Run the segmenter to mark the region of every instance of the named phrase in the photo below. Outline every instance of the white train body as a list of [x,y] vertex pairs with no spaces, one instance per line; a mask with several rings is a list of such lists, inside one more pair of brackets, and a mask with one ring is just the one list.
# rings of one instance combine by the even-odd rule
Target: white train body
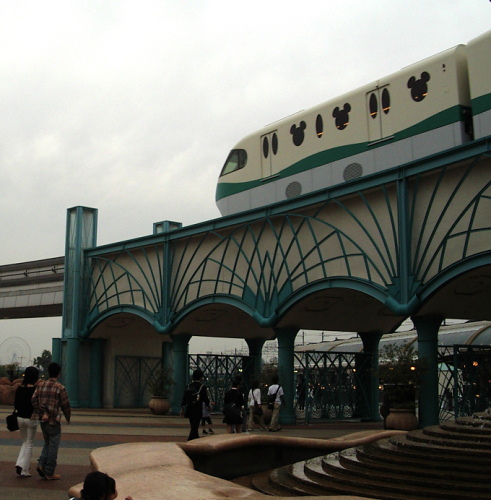
[[467,48],[467,53],[469,69],[471,100],[473,114],[474,134],[475,139],[486,137],[491,135],[491,32],[488,32],[468,43]]
[[[428,156],[472,140],[472,106],[479,104],[480,116],[475,138],[491,134],[490,115],[491,77],[490,73],[491,31],[466,45],[460,45],[405,68],[398,72],[339,97],[271,124],[241,140],[230,153],[220,175],[216,193],[216,201],[222,216],[264,206],[340,184]],[[473,77],[480,80],[473,85]]]

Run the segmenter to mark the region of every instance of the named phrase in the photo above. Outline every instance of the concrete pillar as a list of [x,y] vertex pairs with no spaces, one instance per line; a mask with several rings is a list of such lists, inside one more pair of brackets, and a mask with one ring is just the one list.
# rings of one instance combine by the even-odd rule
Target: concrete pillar
[[172,354],[168,354],[169,358],[172,357],[172,370],[174,382],[173,391],[171,401],[171,410],[173,414],[179,414],[181,406],[182,397],[185,388],[189,380],[189,363],[188,356],[190,335],[178,335],[172,337]]
[[[379,343],[383,333],[358,333],[363,343],[363,351],[369,355],[369,363],[365,365],[363,373],[358,373],[358,377],[362,385],[356,390],[365,391],[367,395],[366,414],[365,418],[375,421],[380,421],[381,417],[379,407],[379,379],[378,375],[379,355]],[[360,415],[362,419],[365,417]]]
[[249,349],[249,354],[254,360],[254,372],[251,377],[254,379],[260,380],[262,369],[262,349],[266,340],[259,338],[254,338],[252,339],[245,339]]
[[90,340],[90,372],[91,382],[90,387],[89,406],[92,408],[102,408],[102,395],[103,373],[103,339],[98,338]]
[[280,382],[285,393],[286,405],[282,406],[280,413],[280,423],[285,424],[293,424],[296,422],[294,410],[294,397],[295,391],[294,368],[294,343],[298,330],[296,329],[283,329],[275,328],[278,341],[278,367]]
[[438,390],[439,386],[438,375],[438,333],[442,318],[433,316],[423,317],[416,316],[411,318],[416,328],[418,336],[418,356],[424,365],[424,372],[422,382],[420,386],[419,403],[419,426],[422,427],[439,424],[439,413]]

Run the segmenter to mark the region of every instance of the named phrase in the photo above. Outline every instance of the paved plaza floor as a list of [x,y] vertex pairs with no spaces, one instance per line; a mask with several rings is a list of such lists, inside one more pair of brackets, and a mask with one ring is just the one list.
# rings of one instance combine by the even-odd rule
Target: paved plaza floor
[[[7,432],[4,418],[12,411],[12,407],[0,406],[0,416],[3,422],[0,432],[0,500],[66,500],[68,488],[81,482],[90,470],[89,454],[93,449],[122,443],[150,441],[159,442],[185,442],[189,432],[188,420],[177,416],[155,416],[147,409],[119,409],[111,410],[77,409],[73,410],[71,425],[63,424],[61,441],[56,472],[62,475],[61,481],[46,481],[37,475],[35,468],[42,445],[42,433],[38,428],[31,464],[31,478],[20,478],[15,472],[15,463],[21,444],[20,432]],[[303,437],[325,439],[336,437],[364,430],[381,430],[383,426],[382,422],[335,421],[329,422],[316,421],[308,425],[301,423],[283,427],[281,435],[292,437]],[[225,434],[225,428],[220,414],[212,415],[215,434]]]

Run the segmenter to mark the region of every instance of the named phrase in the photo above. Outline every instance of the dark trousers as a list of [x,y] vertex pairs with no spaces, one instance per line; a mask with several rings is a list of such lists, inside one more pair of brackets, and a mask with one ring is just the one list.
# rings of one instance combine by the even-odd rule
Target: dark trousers
[[202,416],[198,414],[198,415],[189,417],[190,427],[190,433],[187,440],[188,441],[198,438],[199,438],[199,428],[201,417]]

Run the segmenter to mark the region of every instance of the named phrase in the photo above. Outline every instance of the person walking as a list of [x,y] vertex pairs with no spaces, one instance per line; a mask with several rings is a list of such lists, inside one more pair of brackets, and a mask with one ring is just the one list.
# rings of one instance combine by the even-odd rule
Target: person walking
[[[214,406],[215,402],[210,402],[210,404],[208,407],[203,401],[201,424],[203,428],[202,432],[205,435],[209,434],[213,436],[214,432],[212,428],[211,411],[212,406]],[[206,429],[206,424],[208,424],[208,432]]]
[[284,393],[283,389],[279,383],[279,378],[276,374],[272,379],[272,383],[268,389],[268,401],[274,397],[273,410],[270,424],[269,429],[270,432],[277,432],[282,429],[279,425],[278,419],[281,405],[284,398]]
[[192,380],[185,390],[183,396],[181,406],[181,416],[185,416],[189,419],[190,427],[190,433],[187,440],[188,441],[199,438],[199,427],[202,416],[203,403],[208,407],[210,404],[206,386],[203,382],[204,374],[200,368],[193,371]]
[[254,420],[256,419],[259,423],[261,430],[266,430],[266,428],[263,417],[263,412],[261,402],[261,391],[259,387],[259,380],[254,380],[248,395],[248,400],[249,416],[248,420],[247,431],[252,431],[254,427]]
[[49,379],[38,385],[32,397],[33,413],[31,419],[41,421],[41,428],[43,433],[44,443],[42,451],[38,460],[37,471],[40,476],[48,480],[57,480],[61,479],[61,474],[55,474],[55,470],[57,463],[58,450],[61,438],[61,413],[62,411],[68,424],[70,423],[71,412],[71,408],[65,387],[58,380],[61,374],[61,366],[57,363],[52,362],[48,367]]
[[[231,389],[224,394],[224,416],[223,423],[225,423],[227,427],[227,433],[242,433],[243,416],[242,413],[244,406],[244,397],[241,388],[242,377],[238,376],[233,379]],[[229,412],[225,409],[230,406],[234,410]]]
[[36,367],[30,366],[25,369],[22,383],[15,392],[14,407],[17,412],[17,416],[19,429],[23,442],[15,466],[17,474],[22,478],[31,477],[30,470],[30,464],[35,435],[37,430],[37,421],[31,419],[33,408],[31,401],[33,395],[36,388],[36,383],[39,378],[39,371]]

